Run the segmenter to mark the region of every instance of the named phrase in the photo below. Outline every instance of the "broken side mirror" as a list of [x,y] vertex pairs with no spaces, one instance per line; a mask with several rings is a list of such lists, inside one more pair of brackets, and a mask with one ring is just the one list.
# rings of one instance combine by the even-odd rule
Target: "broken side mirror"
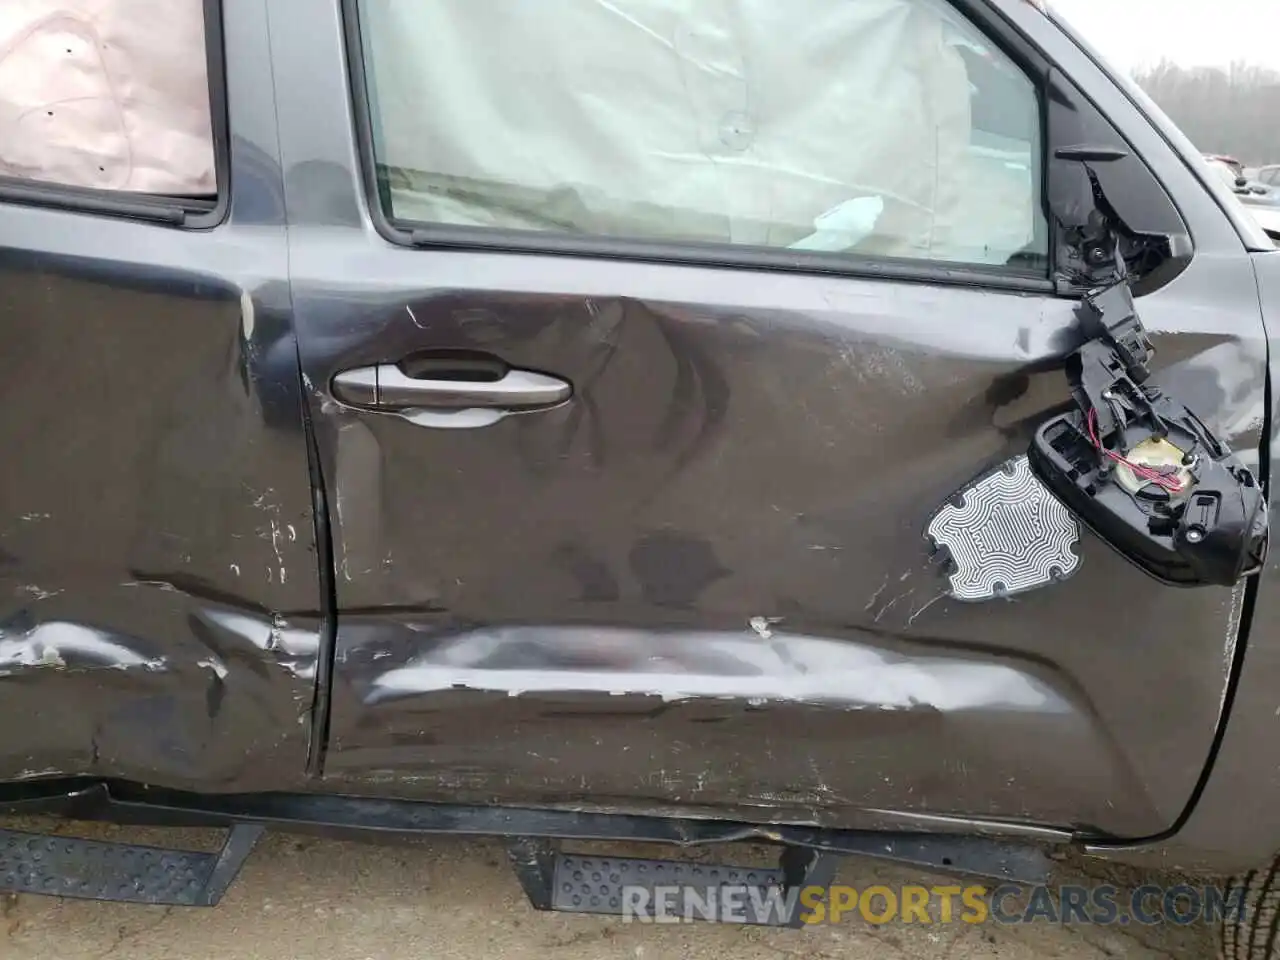
[[1266,501],[1256,477],[1194,413],[1176,399],[1148,383],[1148,362],[1154,351],[1142,328],[1128,283],[1124,280],[1088,296],[1081,302],[1080,317],[1086,341],[1067,361],[1067,373],[1077,408],[1039,426],[1027,456],[1036,475],[1077,517],[1103,540],[1150,575],[1166,583],[1185,586],[1230,585],[1262,569],[1269,537]]

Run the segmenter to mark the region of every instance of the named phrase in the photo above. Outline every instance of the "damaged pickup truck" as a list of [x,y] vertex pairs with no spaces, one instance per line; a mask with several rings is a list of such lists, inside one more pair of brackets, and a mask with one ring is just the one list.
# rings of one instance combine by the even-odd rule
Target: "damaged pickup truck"
[[[536,907],[614,912],[626,877],[644,882],[647,862],[620,858],[585,892],[572,875],[575,842],[703,843],[752,838],[780,845],[780,864],[752,881],[782,887],[828,881],[834,856],[867,855],[976,876],[1044,880],[1056,849],[1241,878],[1256,905],[1280,888],[1280,569],[1266,556],[1276,433],[1272,331],[1280,331],[1280,253],[1167,118],[1050,13],[1026,0],[803,0],[777,5],[685,0],[556,0],[507,6],[497,21],[466,0],[167,0],[77,0],[60,6],[13,0],[0,17],[0,810],[229,829],[220,855],[0,833],[0,889],[157,903],[215,904],[262,829],[501,835]],[[1275,916],[1255,908],[1225,923],[1232,958],[1280,958]]]

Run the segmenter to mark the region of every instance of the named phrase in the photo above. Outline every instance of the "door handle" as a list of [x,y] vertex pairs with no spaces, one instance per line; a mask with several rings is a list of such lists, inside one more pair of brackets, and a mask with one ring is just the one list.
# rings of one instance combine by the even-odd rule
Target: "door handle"
[[481,380],[410,377],[395,364],[380,364],[350,369],[339,373],[332,380],[333,395],[344,404],[363,409],[397,411],[417,409],[433,410],[455,410],[482,408],[516,411],[549,408],[567,401],[573,392],[570,384],[556,377],[525,370],[507,369],[497,379]]

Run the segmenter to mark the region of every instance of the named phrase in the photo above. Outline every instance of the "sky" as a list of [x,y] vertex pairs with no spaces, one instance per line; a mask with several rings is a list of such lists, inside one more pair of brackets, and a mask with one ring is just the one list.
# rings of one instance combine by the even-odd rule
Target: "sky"
[[1114,66],[1126,70],[1158,62],[1163,56],[1184,66],[1224,66],[1236,59],[1280,70],[1280,0],[1048,0],[1051,6],[1078,29]]

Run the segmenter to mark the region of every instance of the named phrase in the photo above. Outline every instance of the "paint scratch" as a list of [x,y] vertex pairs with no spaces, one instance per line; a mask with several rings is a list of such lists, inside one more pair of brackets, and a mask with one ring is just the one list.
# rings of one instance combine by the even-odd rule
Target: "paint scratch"
[[889,577],[886,575],[882,584],[871,597],[864,607],[864,610],[869,610],[874,606],[881,595],[887,587],[889,582]]
[[757,616],[753,617],[749,620],[749,625],[754,632],[763,639],[767,640],[773,638],[773,632],[771,628],[774,624],[781,622],[782,618]]
[[910,592],[907,594],[896,596],[881,608],[874,617],[874,622],[879,622],[885,613],[886,613],[901,600],[910,595]]
[[[287,572],[281,548],[281,543],[284,533],[274,518],[269,521],[270,529],[270,540],[279,568],[279,583],[284,584],[287,580]],[[273,570],[268,568],[268,582],[274,582]]]
[[929,600],[909,615],[907,622],[908,626],[912,624],[924,611],[939,601],[947,597],[950,593],[943,591]]
[[24,585],[21,589],[35,600],[43,600],[60,595],[64,591],[60,590],[46,590],[36,585]]
[[225,665],[215,658],[197,660],[196,666],[206,668],[212,670],[219,680],[225,679],[228,675],[228,671]]

